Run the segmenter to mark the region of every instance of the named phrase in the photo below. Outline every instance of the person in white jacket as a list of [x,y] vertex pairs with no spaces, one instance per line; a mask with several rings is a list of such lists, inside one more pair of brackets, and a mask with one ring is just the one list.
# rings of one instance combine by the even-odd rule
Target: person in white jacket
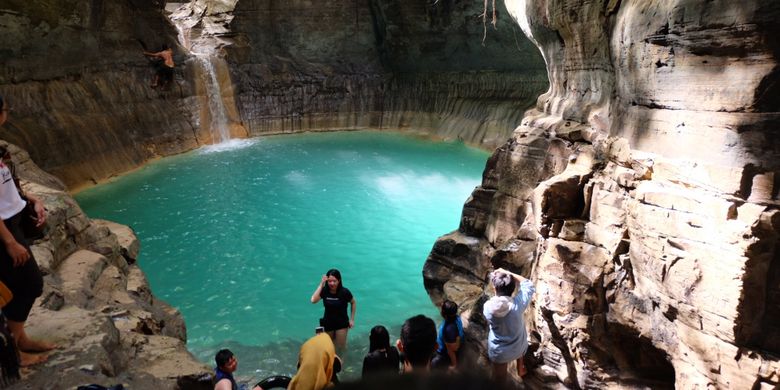
[[[506,380],[508,364],[514,360],[517,362],[517,374],[522,377],[526,374],[523,357],[528,347],[527,335],[523,313],[529,304],[535,291],[533,284],[521,276],[500,268],[490,274],[491,283],[497,295],[487,300],[483,307],[483,313],[489,325],[488,346],[488,355],[493,367],[493,379],[502,384]],[[518,283],[520,287],[517,294],[513,297],[512,296]]]

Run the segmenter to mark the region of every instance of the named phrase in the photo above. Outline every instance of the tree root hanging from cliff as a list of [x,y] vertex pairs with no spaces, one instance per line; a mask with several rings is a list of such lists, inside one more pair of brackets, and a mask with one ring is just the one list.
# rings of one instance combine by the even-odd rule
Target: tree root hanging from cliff
[[[483,25],[483,33],[482,46],[485,46],[485,43],[487,31],[487,18],[488,4],[488,0],[484,0],[484,5],[483,12],[480,16],[482,17]],[[494,29],[496,29],[497,23],[496,0],[492,0],[492,18],[491,23]]]

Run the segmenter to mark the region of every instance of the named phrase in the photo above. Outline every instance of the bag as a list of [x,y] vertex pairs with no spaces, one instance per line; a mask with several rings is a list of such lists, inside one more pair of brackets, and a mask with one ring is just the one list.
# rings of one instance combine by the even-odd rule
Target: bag
[[30,240],[37,240],[44,237],[45,225],[37,226],[38,220],[37,213],[35,209],[34,203],[26,199],[26,197],[21,197],[27,203],[22,211],[21,210],[20,226],[24,236]]
[[0,388],[3,388],[12,385],[20,380],[19,363],[18,350],[17,352],[16,345],[11,334],[6,325],[5,317],[0,314]]
[[2,282],[0,280],[0,308],[5,307],[13,298],[13,294],[9,288]]

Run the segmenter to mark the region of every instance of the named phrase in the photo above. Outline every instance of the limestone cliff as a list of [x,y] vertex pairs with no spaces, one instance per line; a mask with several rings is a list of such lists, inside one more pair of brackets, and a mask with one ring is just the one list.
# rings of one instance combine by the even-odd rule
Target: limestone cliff
[[[484,47],[481,2],[443,0],[433,3],[394,0],[344,1],[194,0],[186,4],[141,0],[123,2],[66,0],[54,6],[43,0],[9,0],[0,7],[0,91],[16,109],[8,123],[0,128],[0,137],[24,147],[41,167],[73,187],[100,181],[135,168],[152,158],[183,152],[213,141],[209,96],[218,94],[226,110],[226,124],[234,138],[284,132],[365,128],[369,127],[415,131],[493,148],[505,142],[523,112],[547,86],[544,64],[536,49],[505,16],[494,29],[488,25]],[[148,87],[154,71],[141,50],[157,50],[165,43],[175,49],[175,84],[164,91]],[[165,7],[187,32],[180,35],[166,17]],[[214,94],[206,86],[213,77],[224,87]],[[195,54],[206,49],[215,54],[209,61]],[[507,16],[500,1],[498,13]],[[214,67],[213,76],[204,69]]]
[[52,353],[47,362],[25,370],[23,380],[10,388],[63,389],[95,383],[107,386],[122,383],[133,388],[209,388],[210,369],[197,361],[186,349],[186,328],[179,312],[153,296],[145,276],[135,261],[139,252],[139,242],[130,228],[107,221],[90,220],[71,197],[62,191],[62,185],[56,178],[43,172],[31,161],[27,153],[12,144],[9,149],[21,175],[23,188],[43,200],[48,210],[46,237],[33,243],[32,250],[44,275],[44,294],[36,301],[27,323],[27,332],[33,336],[55,342],[60,347]]
[[[134,0],[125,2],[69,0],[55,2],[31,0],[6,0],[0,7],[0,90],[14,110],[9,121],[0,128],[0,138],[14,143],[27,150],[39,165],[71,186],[97,181],[137,167],[152,157],[187,151],[201,143],[196,112],[189,107],[197,106],[191,83],[181,82],[164,91],[149,88],[154,71],[142,50],[157,51],[164,43],[176,48],[176,33],[164,16],[157,0]],[[176,80],[188,79],[188,66],[182,66],[176,69]],[[186,59],[177,54],[177,63]]]
[[487,38],[482,46],[483,26],[479,17],[483,10],[481,2],[443,0],[435,3],[385,0],[314,3],[307,1],[278,2],[255,0],[242,0],[237,3],[230,29],[234,43],[226,49],[234,71],[240,112],[251,134],[327,129],[376,128],[418,131],[492,148],[503,143],[520,118],[520,114],[547,85],[542,59],[517,28],[504,17],[495,29],[488,26]]
[[480,308],[487,297],[486,276],[491,267],[506,267],[533,279],[538,291],[527,316],[533,341],[527,358],[532,371],[525,382],[533,387],[601,388],[605,387],[774,388],[780,381],[778,324],[780,320],[780,216],[776,175],[780,167],[778,133],[779,3],[769,0],[742,1],[640,0],[574,2],[551,0],[506,0],[511,15],[538,46],[548,66],[550,88],[526,114],[510,139],[490,157],[482,182],[465,205],[459,230],[437,240],[423,271],[427,288],[436,301],[445,296],[462,303],[469,326],[470,345],[484,355],[485,324]]

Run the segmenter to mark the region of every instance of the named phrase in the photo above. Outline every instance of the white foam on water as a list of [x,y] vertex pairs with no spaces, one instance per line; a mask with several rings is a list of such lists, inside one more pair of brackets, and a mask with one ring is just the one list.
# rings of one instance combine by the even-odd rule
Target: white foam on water
[[218,153],[237,150],[249,147],[260,141],[257,139],[232,139],[216,144],[204,146],[198,151],[203,154]]

